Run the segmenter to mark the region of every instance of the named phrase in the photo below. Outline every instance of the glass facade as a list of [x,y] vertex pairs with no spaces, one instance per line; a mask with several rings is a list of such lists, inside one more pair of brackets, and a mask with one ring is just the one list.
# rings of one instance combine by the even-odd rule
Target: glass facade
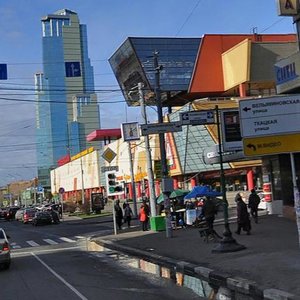
[[[175,143],[177,148],[178,156],[183,174],[192,174],[209,171],[215,170],[219,170],[219,164],[212,165],[208,165],[204,163],[203,155],[203,151],[209,147],[215,146],[215,144],[212,138],[204,125],[199,125],[197,126],[182,126],[183,130],[180,132],[174,132],[173,134]],[[179,121],[180,117],[180,113],[185,111],[194,110],[189,108],[189,104],[182,107],[182,108],[171,114],[169,116],[171,122]],[[229,168],[229,165],[225,163],[224,165],[224,169]]]
[[[36,74],[36,86],[37,108],[36,114],[37,124],[36,141],[37,139],[37,153],[38,175],[40,184],[46,187],[50,186],[50,169],[56,167],[58,159],[68,154],[74,155],[93,145],[94,144],[86,142],[86,135],[100,127],[99,110],[97,102],[97,98],[94,92],[94,80],[93,69],[88,58],[87,35],[86,25],[80,25],[77,13],[67,10],[62,10],[42,18],[42,32],[43,36],[42,40],[43,52],[43,74]],[[67,70],[67,66],[72,67],[72,61],[81,68],[76,74],[71,72],[71,76],[66,77]],[[74,110],[74,98],[77,105]],[[79,92],[81,97],[76,97]]]
[[144,83],[144,93],[149,105],[154,103],[155,78],[154,57],[154,52],[158,51],[158,63],[161,67],[160,76],[160,83],[162,102],[180,93],[188,90],[189,85],[198,51],[201,39],[199,38],[135,38],[129,37],[112,56],[109,60],[111,66],[121,88],[128,105],[133,106],[138,105],[138,95],[128,92],[140,82]]

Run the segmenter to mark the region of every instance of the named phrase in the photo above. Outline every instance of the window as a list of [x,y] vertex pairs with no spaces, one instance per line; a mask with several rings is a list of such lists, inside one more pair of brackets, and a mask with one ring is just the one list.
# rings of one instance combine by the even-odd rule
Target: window
[[42,25],[43,29],[43,37],[47,37],[50,36],[51,29],[50,28],[50,21],[44,21]]

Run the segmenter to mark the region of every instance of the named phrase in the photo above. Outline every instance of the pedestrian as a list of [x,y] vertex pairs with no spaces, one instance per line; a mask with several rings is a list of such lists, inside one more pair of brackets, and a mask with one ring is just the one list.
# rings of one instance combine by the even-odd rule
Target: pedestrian
[[117,224],[119,230],[123,229],[122,228],[123,214],[122,208],[120,206],[120,201],[118,198],[115,202],[114,208],[115,214],[116,225]]
[[208,228],[209,235],[213,238],[216,236],[219,237],[215,230],[214,231],[213,223],[214,225],[215,216],[217,213],[217,209],[215,204],[211,198],[212,197],[206,197],[206,199],[202,208],[202,213],[205,219],[206,224]]
[[124,210],[129,202],[128,203],[128,199],[125,199],[124,203],[123,204],[123,210]]
[[258,206],[260,202],[260,198],[257,194],[255,190],[256,189],[252,189],[248,199],[248,206],[250,209],[250,213],[253,218],[254,218],[256,224],[257,222],[258,224]]
[[240,194],[238,193],[235,198],[237,203],[237,229],[236,233],[239,234],[241,233],[241,230],[246,231],[248,236],[249,234],[250,236],[251,228],[251,224],[248,211],[247,206],[243,200]]
[[146,202],[147,201],[144,201],[141,206],[139,212],[139,219],[142,224],[142,229],[143,231],[147,231],[148,229],[149,211],[149,207]]
[[130,203],[126,203],[124,210],[124,223],[127,223],[128,228],[130,228],[132,216],[133,215],[132,210],[129,204]]

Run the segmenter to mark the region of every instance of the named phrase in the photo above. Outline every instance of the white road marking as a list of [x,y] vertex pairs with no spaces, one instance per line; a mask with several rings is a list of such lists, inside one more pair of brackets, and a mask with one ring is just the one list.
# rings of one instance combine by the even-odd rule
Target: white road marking
[[49,266],[35,254],[31,252],[32,255],[44,266],[58,279],[63,283],[77,295],[80,299],[84,300],[88,300],[85,296],[80,293],[77,289],[70,284],[62,277],[57,273]]
[[57,242],[50,239],[42,239],[47,243],[53,245],[57,245],[58,243]]
[[[67,251],[72,251],[76,249],[82,249],[82,247],[80,246],[75,246],[73,247],[67,247],[56,249],[47,249],[39,250],[39,248],[34,248],[34,253],[40,254],[45,253],[53,253]],[[12,252],[11,255],[13,257],[22,257],[26,256],[31,255],[32,252],[24,251],[20,252]]]
[[26,243],[27,243],[31,246],[33,247],[40,246],[39,244],[31,240],[32,241],[26,241]]
[[15,245],[11,246],[13,249],[20,249],[22,247],[19,245]]
[[60,240],[71,243],[77,242],[74,240],[70,239],[66,237],[60,237]]
[[75,236],[75,238],[80,239],[84,239],[86,237],[82,236]]

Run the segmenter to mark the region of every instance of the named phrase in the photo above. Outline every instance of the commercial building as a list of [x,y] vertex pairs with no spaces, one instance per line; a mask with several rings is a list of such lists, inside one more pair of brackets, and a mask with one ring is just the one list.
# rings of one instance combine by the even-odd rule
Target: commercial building
[[86,25],[80,24],[78,16],[74,11],[63,9],[42,18],[43,72],[35,74],[36,104],[36,125],[37,159],[39,183],[46,188],[50,188],[50,170],[56,167],[59,160],[64,157],[65,162],[69,160],[71,156],[91,146],[97,146],[92,142],[88,142],[85,137],[93,130],[100,128],[99,108],[97,102],[97,95],[95,94],[93,69],[88,54],[87,31]]
[[[222,140],[224,169],[227,190],[249,190],[254,187],[262,188],[266,183],[271,202],[270,210],[280,208],[284,213],[293,207],[293,191],[290,159],[288,154],[263,155],[249,155],[245,152],[241,132],[239,109],[242,102],[250,99],[258,103],[263,103],[269,98],[276,98],[276,74],[273,67],[284,57],[293,57],[297,47],[295,34],[264,35],[219,35],[205,35],[200,39],[166,38],[128,38],[110,59],[110,62],[128,105],[139,105],[137,96],[134,89],[140,81],[144,84],[144,94],[148,105],[156,104],[154,94],[156,87],[154,76],[153,52],[158,52],[161,81],[161,92],[164,106],[168,107],[168,112],[165,117],[165,122],[178,122],[182,113],[206,110],[219,111],[222,130],[220,138],[216,124],[198,125],[199,126],[183,125],[182,131],[165,133],[166,148],[169,173],[173,180],[174,188],[182,188],[189,189],[196,185],[204,183],[220,188],[220,172],[218,147],[219,139]],[[81,175],[79,165],[75,165],[61,177],[65,180],[73,171],[77,174],[68,182],[60,183],[68,187],[66,191],[68,197],[83,187],[83,194],[87,197],[93,191],[105,191],[105,182],[103,178],[103,170],[113,167],[118,169],[118,178],[129,188],[124,190],[124,195],[132,196],[129,163],[128,144],[119,139],[106,145],[104,151],[98,153],[97,164],[100,171],[99,182],[84,182],[74,178]],[[137,198],[149,193],[144,139],[137,142],[130,142]],[[156,195],[160,195],[160,161],[157,135],[151,135],[150,140],[155,178]],[[87,140],[109,140],[109,135],[118,138],[111,129],[90,134]],[[100,160],[106,150],[113,154],[108,161]],[[299,155],[295,154],[296,172],[299,175]],[[59,186],[55,186],[53,177],[52,188],[56,193]],[[92,159],[95,163],[96,156]],[[290,77],[297,80],[295,76]],[[66,164],[64,169],[68,170]]]
[[[149,106],[155,104],[154,93],[156,88],[154,79],[155,69],[153,57],[154,52],[158,52],[158,63],[160,67],[160,78],[163,106],[169,107],[169,121],[179,121],[179,114],[174,107],[182,106],[190,102],[190,106],[181,108],[182,111],[215,109],[216,105],[222,110],[231,114],[231,119],[236,120],[231,129],[236,136],[239,146],[233,149],[235,156],[228,160],[225,168],[232,171],[227,171],[226,182],[228,187],[238,183],[240,189],[244,187],[248,190],[255,186],[262,187],[264,183],[272,186],[272,198],[285,207],[293,207],[293,192],[289,159],[289,155],[242,157],[236,152],[243,152],[243,147],[239,124],[239,100],[253,98],[260,102],[262,98],[276,95],[276,79],[274,67],[277,61],[294,53],[297,47],[295,34],[229,34],[225,35],[211,34],[189,42],[181,47],[189,39],[171,38],[128,38],[110,58],[110,62],[128,105],[138,105],[137,96],[133,95],[131,89],[141,81],[144,85],[145,98]],[[215,124],[207,126],[185,126],[182,132],[171,133],[166,135],[172,137],[177,152],[176,156],[179,163],[177,171],[173,176],[175,188],[178,182],[189,182],[192,186],[210,179],[215,178],[215,182],[219,181],[219,174],[212,172],[219,168],[213,164],[204,167],[204,158],[202,154],[208,149],[213,149],[219,139]],[[185,83],[172,90],[167,88],[165,82],[174,83],[176,79]],[[224,133],[222,131],[222,143],[224,147]],[[187,64],[191,69],[183,71]],[[291,78],[295,78],[292,73]],[[283,159],[283,163],[278,162]]]

